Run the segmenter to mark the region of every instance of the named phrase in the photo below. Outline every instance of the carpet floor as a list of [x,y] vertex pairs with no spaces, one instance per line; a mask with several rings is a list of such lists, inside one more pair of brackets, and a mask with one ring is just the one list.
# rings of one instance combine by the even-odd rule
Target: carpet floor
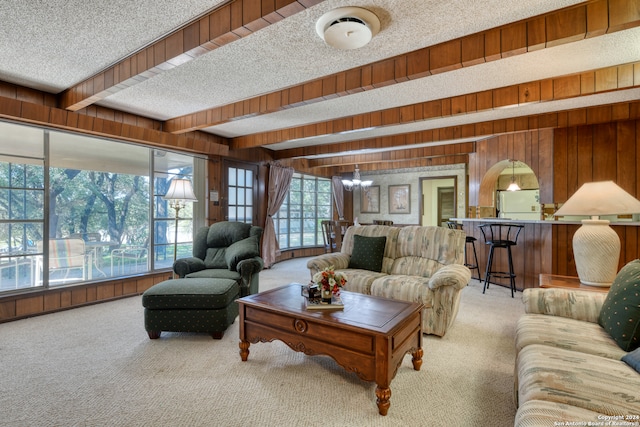
[[[420,371],[413,371],[410,354],[406,356],[391,385],[391,405],[387,417],[379,416],[375,400],[375,384],[362,381],[355,374],[347,373],[329,357],[298,354],[281,342],[251,344],[248,362],[241,362],[238,352],[238,320],[229,328],[221,340],[212,340],[207,334],[165,333],[157,340],[149,340],[143,326],[141,296],[0,324],[0,426],[344,426],[512,426],[514,421],[513,385],[515,321],[523,312],[520,292],[512,299],[508,288],[493,285],[483,296],[481,283],[474,280],[462,292],[460,313],[445,337],[425,336],[423,364]],[[260,289],[265,290],[287,283],[308,281],[307,259],[295,259],[278,263],[260,274]]]

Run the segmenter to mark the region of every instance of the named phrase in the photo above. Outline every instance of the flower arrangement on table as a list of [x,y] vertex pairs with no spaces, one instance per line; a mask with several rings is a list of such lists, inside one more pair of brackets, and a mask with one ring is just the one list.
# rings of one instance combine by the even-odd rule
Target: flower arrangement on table
[[335,272],[334,266],[330,266],[321,271],[314,274],[312,279],[314,284],[318,285],[320,291],[329,291],[335,295],[339,295],[340,289],[347,283],[347,278],[345,274],[339,272]]

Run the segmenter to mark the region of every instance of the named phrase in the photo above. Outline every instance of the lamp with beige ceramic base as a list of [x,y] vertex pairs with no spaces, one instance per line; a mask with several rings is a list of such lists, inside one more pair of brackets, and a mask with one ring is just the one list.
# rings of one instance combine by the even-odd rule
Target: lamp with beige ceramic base
[[626,215],[640,213],[640,201],[624,190],[612,181],[603,181],[584,184],[555,212],[555,216],[590,216],[591,219],[582,219],[582,225],[573,236],[573,250],[577,273],[581,283],[585,285],[603,287],[609,287],[616,276],[620,253],[620,239],[616,232],[609,226],[610,220],[599,219],[601,215]]

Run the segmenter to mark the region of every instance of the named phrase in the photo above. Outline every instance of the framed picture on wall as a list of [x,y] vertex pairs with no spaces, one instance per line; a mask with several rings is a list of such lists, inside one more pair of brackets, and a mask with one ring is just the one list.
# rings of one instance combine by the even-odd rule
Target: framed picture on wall
[[389,202],[389,214],[411,214],[410,201],[410,184],[405,185],[390,185],[388,188],[389,194],[388,198]]
[[371,186],[365,189],[360,189],[360,209],[361,213],[380,213],[380,185],[375,186]]

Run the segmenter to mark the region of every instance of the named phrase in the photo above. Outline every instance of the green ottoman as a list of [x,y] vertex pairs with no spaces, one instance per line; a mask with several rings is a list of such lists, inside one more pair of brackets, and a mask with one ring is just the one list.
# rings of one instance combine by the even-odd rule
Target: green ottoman
[[145,327],[150,339],[158,339],[162,331],[181,332],[206,332],[216,339],[222,338],[225,330],[233,323],[239,312],[238,305],[235,301],[239,296],[240,291],[237,282],[231,279],[209,278],[180,278],[160,282],[143,292],[142,301],[144,312]]

